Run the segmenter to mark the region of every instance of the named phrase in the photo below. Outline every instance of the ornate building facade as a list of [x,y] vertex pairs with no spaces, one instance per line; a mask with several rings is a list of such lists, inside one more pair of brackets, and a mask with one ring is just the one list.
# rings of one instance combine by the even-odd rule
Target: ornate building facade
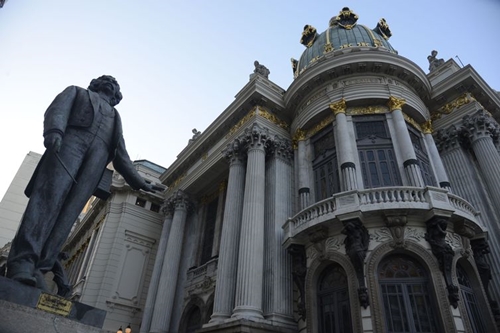
[[294,80],[286,91],[268,79],[269,69],[256,61],[254,73],[233,101],[207,129],[193,138],[160,180],[168,187],[164,208],[165,216],[142,318],[141,332],[460,332],[496,332],[500,287],[497,270],[499,264],[500,169],[499,139],[500,97],[469,65],[462,68],[452,60],[438,59],[436,50],[429,57],[429,74],[396,51],[388,41],[392,32],[383,18],[373,30],[357,23],[358,16],[348,8],[343,8],[323,33],[306,24],[300,41],[306,48],[299,60],[292,59]]

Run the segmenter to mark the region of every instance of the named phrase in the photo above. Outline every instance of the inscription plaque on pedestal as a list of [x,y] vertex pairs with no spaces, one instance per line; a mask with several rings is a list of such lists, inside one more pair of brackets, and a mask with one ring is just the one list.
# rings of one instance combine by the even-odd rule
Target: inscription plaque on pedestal
[[70,314],[72,306],[72,302],[61,297],[44,293],[41,293],[37,304],[36,308],[50,313],[60,315],[66,317]]

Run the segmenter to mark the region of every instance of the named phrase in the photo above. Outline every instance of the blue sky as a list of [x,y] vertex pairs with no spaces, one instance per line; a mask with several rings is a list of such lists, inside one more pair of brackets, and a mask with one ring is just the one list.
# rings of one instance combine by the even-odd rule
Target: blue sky
[[448,60],[458,55],[464,64],[471,64],[493,89],[500,90],[500,70],[498,34],[500,30],[500,0],[369,1],[269,0],[265,1],[227,0],[198,1],[149,0],[139,1],[97,0],[81,1],[59,0],[32,1],[26,0],[8,0],[0,13],[0,151],[3,157],[0,166],[0,199],[4,194],[23,159],[29,151],[43,152],[42,124],[44,111],[56,95],[68,85],[87,87],[91,79],[106,73],[115,76],[121,85],[124,98],[117,108],[122,117],[127,148],[132,159],[147,159],[168,168],[189,140],[193,128],[203,131],[233,100],[235,95],[247,83],[256,59],[269,68],[271,80],[286,90],[293,80],[290,57],[299,58],[304,48],[299,42],[304,25],[311,24],[320,32],[327,28],[329,19],[347,5],[359,15],[358,23],[374,28],[380,17],[386,19],[393,33],[390,42],[400,55],[413,61],[427,72],[427,57],[434,48],[439,51],[438,57]]

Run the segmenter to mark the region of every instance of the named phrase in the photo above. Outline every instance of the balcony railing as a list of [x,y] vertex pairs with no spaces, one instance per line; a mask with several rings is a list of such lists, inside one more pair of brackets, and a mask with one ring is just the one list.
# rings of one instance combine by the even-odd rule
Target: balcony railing
[[470,203],[463,199],[455,195],[449,193],[444,189],[432,187],[419,188],[411,187],[388,187],[386,188],[380,188],[368,189],[339,193],[329,198],[318,202],[303,210],[287,221],[284,226],[285,234],[285,238],[293,237],[303,231],[313,226],[335,218],[340,218],[344,216],[353,216],[381,210],[388,210],[395,211],[399,210],[414,211],[428,211],[433,208],[449,212],[450,215],[457,215],[479,225],[477,217],[478,213]]

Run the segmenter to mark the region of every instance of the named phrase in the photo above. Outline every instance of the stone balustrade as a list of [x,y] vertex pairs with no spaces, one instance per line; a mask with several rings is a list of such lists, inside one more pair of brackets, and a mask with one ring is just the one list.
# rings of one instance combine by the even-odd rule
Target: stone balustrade
[[350,217],[390,210],[392,212],[400,211],[411,212],[411,214],[419,214],[419,210],[423,217],[430,210],[435,209],[448,214],[453,218],[454,215],[480,226],[477,218],[478,213],[470,203],[444,189],[435,187],[424,187],[420,188],[404,186],[400,187],[374,188],[338,193],[331,197],[313,204],[287,220],[283,227],[285,232],[285,242],[289,242],[291,238],[310,228],[330,220],[341,220]]

